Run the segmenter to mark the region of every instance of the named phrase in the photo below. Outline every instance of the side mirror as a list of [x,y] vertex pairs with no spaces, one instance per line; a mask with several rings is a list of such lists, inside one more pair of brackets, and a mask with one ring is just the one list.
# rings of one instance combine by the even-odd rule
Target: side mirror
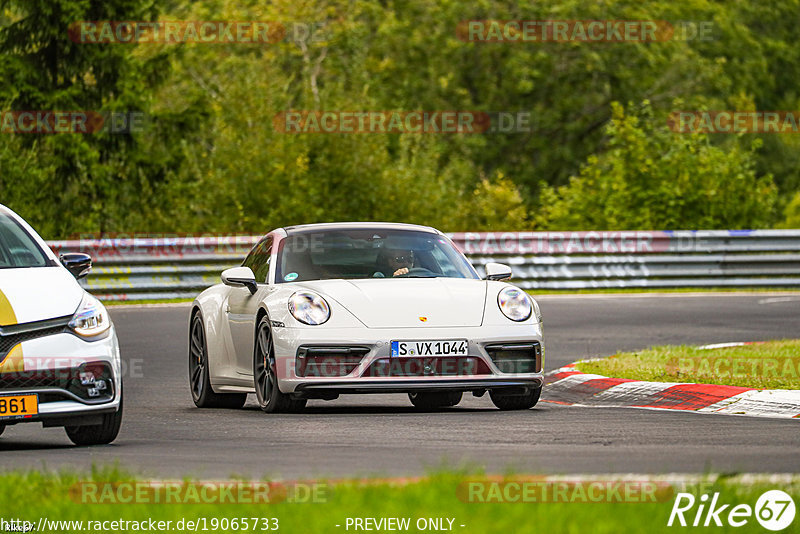
[[76,279],[80,279],[86,276],[91,271],[92,265],[92,257],[83,253],[65,253],[60,256],[60,260],[62,264]]
[[512,278],[512,271],[510,267],[504,264],[492,262],[486,264],[485,269],[486,274],[484,279],[489,280],[506,280]]
[[246,287],[253,295],[257,290],[257,284],[254,273],[249,267],[235,267],[226,270],[221,273],[221,279],[224,284],[231,287]]

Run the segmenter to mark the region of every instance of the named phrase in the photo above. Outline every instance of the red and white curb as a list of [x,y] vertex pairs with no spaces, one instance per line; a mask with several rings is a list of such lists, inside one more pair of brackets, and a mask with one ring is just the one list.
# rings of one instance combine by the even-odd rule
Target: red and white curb
[[800,418],[800,390],[764,390],[735,386],[686,383],[651,382],[607,377],[601,375],[582,373],[575,368],[574,363],[548,373],[542,401],[561,404],[588,407],[626,407],[648,409],[680,410],[704,413],[783,418]]

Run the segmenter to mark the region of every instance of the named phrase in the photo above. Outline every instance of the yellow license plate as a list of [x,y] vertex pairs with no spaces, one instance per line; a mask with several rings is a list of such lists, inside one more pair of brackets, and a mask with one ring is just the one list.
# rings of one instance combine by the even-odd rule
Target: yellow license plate
[[26,395],[0,396],[0,419],[21,417],[38,414],[38,395],[34,394],[28,394]]

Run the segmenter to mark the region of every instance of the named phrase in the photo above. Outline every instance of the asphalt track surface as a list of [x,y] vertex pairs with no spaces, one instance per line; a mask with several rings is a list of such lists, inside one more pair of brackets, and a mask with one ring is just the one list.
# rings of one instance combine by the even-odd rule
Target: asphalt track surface
[[[3,470],[25,467],[87,469],[112,463],[140,475],[156,477],[196,476],[205,478],[230,476],[300,478],[323,476],[414,475],[444,467],[485,469],[489,472],[594,473],[627,472],[645,473],[744,472],[800,472],[800,421],[630,409],[577,408],[541,402],[532,411],[498,412],[487,398],[466,397],[458,407],[435,414],[416,414],[404,395],[345,396],[335,401],[312,401],[304,414],[266,415],[250,400],[242,410],[199,410],[192,405],[187,383],[187,325],[189,310],[187,306],[111,308],[127,365],[125,415],[120,436],[112,445],[87,448],[73,447],[61,429],[42,429],[39,424],[23,424],[7,428],[0,441]],[[695,344],[800,337],[800,294],[772,294],[543,296],[539,299],[545,320],[547,370],[581,358],[601,356],[656,344]]]

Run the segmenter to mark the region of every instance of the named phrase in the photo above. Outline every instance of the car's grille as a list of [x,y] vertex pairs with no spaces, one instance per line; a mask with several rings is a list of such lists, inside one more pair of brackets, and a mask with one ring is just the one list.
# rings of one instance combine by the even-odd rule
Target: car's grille
[[0,362],[1,364],[14,347],[26,341],[57,334],[65,332],[70,319],[70,317],[56,319],[29,323],[17,325],[0,327]]
[[[105,362],[90,362],[77,367],[52,369],[17,371],[0,373],[0,393],[7,391],[23,391],[27,390],[44,392],[48,399],[52,400],[57,397],[69,398],[68,396],[60,394],[55,390],[63,390],[73,394],[82,400],[89,402],[103,402],[114,398],[114,386],[113,373],[110,365]],[[46,401],[40,398],[41,403]]]
[[485,362],[479,358],[473,357],[438,357],[432,358],[405,357],[401,358],[389,358],[379,359],[372,363],[363,376],[374,377],[445,376],[486,375],[491,373]]
[[295,369],[297,377],[339,377],[346,376],[354,371],[368,352],[370,348],[362,347],[334,346],[299,347],[295,363]]
[[70,369],[64,369],[62,370],[56,370],[21,372],[13,372],[0,374],[0,389],[4,390],[23,389],[34,389],[52,387],[61,387],[63,381],[59,376],[60,372],[67,376],[72,373]]
[[542,354],[540,342],[525,342],[523,343],[510,343],[490,345],[485,347],[486,350],[493,362],[502,373],[533,373],[542,371]]

